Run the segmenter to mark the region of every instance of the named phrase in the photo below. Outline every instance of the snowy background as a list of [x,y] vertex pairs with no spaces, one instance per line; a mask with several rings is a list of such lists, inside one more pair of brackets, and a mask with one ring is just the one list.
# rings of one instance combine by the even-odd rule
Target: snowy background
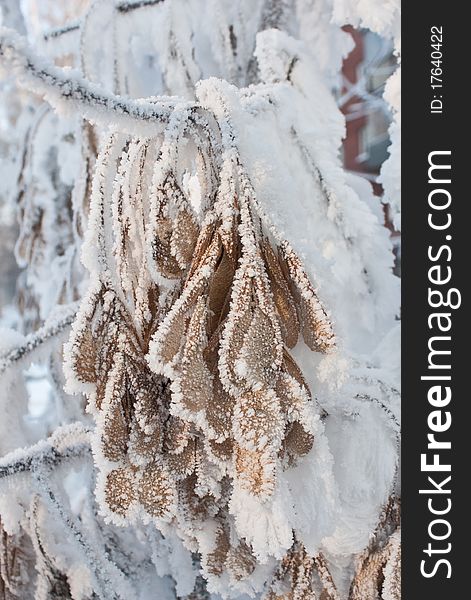
[[[400,414],[399,324],[400,220],[400,2],[368,0],[227,1],[223,0],[76,0],[66,3],[50,0],[0,0],[0,278],[0,407],[0,523],[4,536],[5,556],[20,547],[21,565],[1,562],[4,598],[121,598],[290,597],[275,581],[283,579],[283,557],[300,543],[309,556],[325,559],[334,582],[330,588],[319,562],[311,593],[331,593],[323,597],[369,600],[398,598],[389,560],[381,592],[360,582],[379,576],[364,558],[381,554],[380,569],[387,561],[377,531],[388,541],[388,557],[394,557],[398,537],[386,505],[400,496],[398,486]],[[291,469],[278,465],[275,491],[262,498],[246,491],[228,466],[211,466],[198,484],[219,495],[222,472],[235,481],[227,510],[229,546],[240,550],[219,571],[211,571],[209,558],[221,542],[219,521],[212,517],[190,526],[178,507],[172,520],[154,517],[140,508],[114,511],[106,491],[112,466],[99,444],[109,416],[90,406],[99,391],[78,377],[74,345],[87,329],[98,331],[90,308],[106,281],[136,323],[147,316],[139,303],[139,290],[160,285],[163,321],[142,360],[151,378],[166,376],[172,381],[172,410],[204,433],[204,417],[189,415],[184,406],[184,378],[177,366],[162,359],[166,328],[172,326],[170,307],[183,288],[171,284],[146,255],[154,209],[128,201],[125,227],[116,212],[119,189],[151,189],[174,163],[188,207],[199,228],[213,218],[226,228],[227,198],[250,187],[250,218],[276,248],[287,242],[302,262],[335,337],[335,349],[327,354],[301,339],[288,351],[300,368],[314,403],[300,418],[315,444]],[[214,135],[212,118],[218,123],[220,154],[213,162],[211,142],[196,135]],[[149,147],[140,174],[127,175],[125,161],[135,168],[145,140]],[[198,115],[200,128],[180,142],[188,114]],[[248,548],[250,570],[239,566],[241,544]],[[249,248],[248,235],[243,222],[240,231],[241,246]],[[208,205],[217,179],[219,204]],[[248,377],[246,364],[238,362],[238,377]],[[127,249],[118,254],[123,236],[129,236]],[[181,207],[172,195],[174,218]],[[184,272],[185,260],[177,253],[177,261]]]

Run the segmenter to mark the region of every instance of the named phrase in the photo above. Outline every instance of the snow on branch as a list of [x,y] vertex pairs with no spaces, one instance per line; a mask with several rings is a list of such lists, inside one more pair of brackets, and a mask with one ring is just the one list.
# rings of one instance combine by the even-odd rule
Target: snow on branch
[[[22,85],[31,91],[40,94],[52,105],[57,108],[62,108],[65,103],[70,104],[86,118],[93,122],[97,121],[117,126],[129,133],[149,133],[149,126],[157,125],[157,130],[162,130],[162,125],[167,123],[175,103],[168,99],[162,102],[129,99],[106,92],[96,85],[83,78],[76,70],[59,68],[44,59],[36,57],[24,38],[8,28],[0,28],[0,61],[7,68],[14,71]],[[138,127],[144,123],[147,127]]]
[[82,456],[90,451],[90,447],[88,439],[89,432],[82,423],[77,422],[57,428],[55,432],[46,440],[42,440],[36,444],[27,448],[18,449],[11,452],[0,459],[0,479],[16,474],[34,470],[40,466],[44,466],[53,467],[66,460]]
[[0,376],[10,367],[44,345],[48,341],[57,336],[69,328],[75,317],[77,309],[77,303],[72,304],[63,308],[57,318],[49,321],[45,325],[35,332],[26,336],[24,343],[12,349],[3,356],[0,356]]
[[[116,6],[116,11],[120,14],[126,14],[138,9],[145,8],[162,4],[164,0],[132,0],[130,1],[125,1],[119,2]],[[81,28],[82,20],[74,21],[58,27],[54,27],[46,31],[43,35],[43,39],[47,41],[58,38],[73,32],[79,31]]]
[[117,4],[116,9],[119,13],[126,13],[137,9],[156,5],[164,2],[164,0],[136,0],[134,1],[124,1]]
[[46,42],[52,39],[58,38],[69,33],[80,30],[80,26],[81,26],[80,22],[72,22],[67,24],[60,27],[51,28],[43,34],[43,38]]

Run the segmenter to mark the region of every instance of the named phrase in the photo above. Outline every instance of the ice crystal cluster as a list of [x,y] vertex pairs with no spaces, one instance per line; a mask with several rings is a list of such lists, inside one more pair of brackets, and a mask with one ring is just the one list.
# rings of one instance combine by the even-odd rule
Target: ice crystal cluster
[[[22,270],[18,295],[23,333],[3,328],[0,344],[1,409],[0,470],[0,598],[102,600],[257,598],[268,600],[400,600],[400,505],[398,483],[398,281],[392,273],[393,257],[387,231],[368,184],[343,170],[338,153],[344,125],[331,89],[351,42],[342,25],[364,26],[398,43],[398,4],[339,0],[101,0],[66,3],[28,1],[29,12],[14,0],[3,1],[0,47],[2,115],[1,142],[9,150],[8,169],[15,174],[3,183],[1,200],[16,211],[20,227],[15,253]],[[395,145],[382,175],[388,201],[398,211]],[[30,366],[40,367],[48,387],[46,406],[35,412]]]

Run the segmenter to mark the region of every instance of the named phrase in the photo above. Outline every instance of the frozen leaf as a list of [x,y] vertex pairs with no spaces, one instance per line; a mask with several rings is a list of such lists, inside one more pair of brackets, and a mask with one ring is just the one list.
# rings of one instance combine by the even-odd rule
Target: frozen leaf
[[235,274],[236,266],[235,260],[230,257],[224,248],[222,255],[213,277],[210,282],[209,295],[209,307],[210,315],[208,332],[210,336],[226,316],[229,309],[229,296]]
[[213,377],[213,385],[212,394],[206,406],[206,417],[209,427],[218,441],[229,437],[232,432],[232,428],[234,400],[230,394],[225,391],[217,375]]
[[287,453],[295,462],[298,457],[304,456],[310,452],[314,442],[314,436],[310,433],[306,431],[298,421],[295,421],[289,425],[283,441],[283,448]]
[[198,452],[196,440],[190,440],[182,451],[178,453],[169,454],[167,458],[167,463],[172,474],[178,479],[182,479],[193,473],[196,467],[197,453]]
[[189,423],[173,415],[169,415],[165,425],[164,449],[171,454],[180,454],[188,444],[190,439],[190,432],[191,428]]
[[241,487],[255,496],[265,499],[269,497],[273,492],[276,484],[276,458],[270,451],[250,450],[236,445],[235,452],[235,468],[237,480]]
[[121,460],[126,456],[128,445],[128,439],[129,425],[124,414],[119,400],[106,412],[105,421],[103,429],[101,442],[104,456],[109,460],[117,462]]
[[299,319],[304,340],[311,350],[325,353],[333,349],[335,341],[331,323],[324,308],[319,300],[299,258],[288,245],[284,244],[279,250],[279,256],[283,272],[289,283],[294,296],[298,304]]
[[173,223],[170,245],[172,249],[172,253],[175,257],[181,269],[185,269],[190,264],[195,247],[199,229],[194,217],[187,209],[182,209],[177,214]]
[[212,377],[203,357],[203,352],[206,342],[206,327],[207,313],[206,302],[205,298],[199,298],[197,302],[190,320],[186,334],[186,339],[182,354],[180,372],[177,380],[179,389],[177,394],[179,403],[190,411],[197,412],[203,410],[210,403],[212,394]]
[[110,471],[106,476],[105,491],[105,499],[108,506],[111,511],[116,513],[121,516],[125,516],[133,503],[136,501],[136,487],[133,473],[128,467],[124,467]]
[[273,383],[278,369],[278,355],[277,340],[272,321],[258,306],[253,312],[250,324],[245,334],[243,344],[236,362],[235,369],[240,378],[246,380],[249,385],[255,387],[261,384],[269,385]]
[[227,557],[226,564],[230,574],[235,580],[243,580],[250,576],[256,567],[256,560],[247,544],[243,540],[235,547],[232,546],[229,550]]
[[299,332],[299,322],[294,301],[285,279],[277,258],[268,240],[265,240],[263,244],[263,253],[273,295],[274,301],[280,320],[283,338],[288,348],[294,347],[297,343]]
[[224,527],[220,526],[216,534],[214,545],[214,550],[207,555],[206,560],[206,567],[209,573],[215,575],[222,575],[225,569],[225,563],[231,547],[230,541],[228,533]]
[[160,519],[169,520],[173,515],[175,499],[175,491],[169,474],[160,464],[154,463],[146,467],[138,483],[138,497],[140,502],[146,511],[153,517]]

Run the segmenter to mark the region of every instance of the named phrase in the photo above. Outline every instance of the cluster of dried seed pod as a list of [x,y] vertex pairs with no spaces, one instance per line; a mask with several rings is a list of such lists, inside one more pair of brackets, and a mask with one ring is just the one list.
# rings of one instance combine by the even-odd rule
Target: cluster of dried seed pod
[[[67,350],[67,368],[70,387],[89,395],[89,409],[96,418],[95,456],[98,468],[98,489],[105,515],[119,524],[137,517],[154,521],[159,528],[175,527],[189,548],[200,552],[205,577],[230,577],[235,583],[245,580],[255,571],[258,561],[248,541],[238,534],[230,501],[239,489],[268,506],[281,472],[292,467],[313,448],[315,424],[323,416],[289,350],[297,344],[300,333],[311,350],[327,353],[335,345],[330,321],[296,253],[266,227],[253,199],[254,192],[235,165],[222,165],[217,189],[212,198],[209,191],[201,215],[195,211],[184,185],[178,152],[159,149],[159,140],[137,140],[114,135],[99,156],[92,194],[87,262],[91,273],[90,290],[80,309]],[[212,542],[201,544],[201,530],[212,526]]]
[[318,600],[339,600],[340,598],[323,555],[319,554],[313,557],[309,556],[301,543],[296,542],[282,560],[265,595],[263,600]]
[[[297,343],[300,329],[307,344],[314,350],[325,352],[333,346],[333,338],[330,323],[307,277],[299,259],[286,243],[274,250],[247,198],[236,194],[229,198],[219,198],[203,224],[186,280],[179,296],[153,336],[149,357],[151,368],[172,380],[171,413],[188,424],[188,441],[196,434],[206,460],[252,494],[267,499],[274,489],[279,462],[288,465],[309,452],[313,442],[310,424],[312,403],[309,390],[300,370],[288,351]],[[188,462],[192,461],[192,453],[188,452]]]
[[[89,397],[89,409],[96,421],[95,454],[99,469],[98,485],[101,491],[103,505],[115,521],[122,523],[138,512],[150,518],[168,520],[173,517],[177,500],[174,482],[169,473],[170,466],[164,457],[178,439],[178,423],[169,413],[170,398],[168,381],[150,370],[146,360],[150,338],[158,325],[165,303],[164,292],[151,280],[149,263],[153,260],[161,276],[171,280],[179,280],[185,260],[185,245],[190,239],[182,213],[190,214],[185,207],[176,207],[177,225],[170,229],[169,207],[175,208],[171,195],[175,192],[168,180],[150,194],[157,149],[155,140],[141,141],[112,136],[101,155],[92,198],[91,219],[95,229],[91,242],[96,250],[96,256],[90,258],[92,277],[90,288],[76,320],[67,352],[69,380],[74,382],[73,389],[84,391]],[[162,193],[166,199],[165,206],[160,202]]]
[[296,542],[281,561],[265,594],[264,600],[339,600],[344,597],[350,600],[401,600],[401,557],[400,534],[400,502],[393,493],[388,500],[383,510],[375,532],[368,547],[357,557],[354,575],[348,592],[344,594],[340,593],[332,577],[327,560],[322,553],[311,557],[300,542]]
[[198,546],[207,576],[220,576],[227,572],[232,580],[244,580],[254,572],[257,561],[247,540],[238,535],[230,507],[233,494],[240,489],[268,505],[276,485],[277,473],[295,465],[299,459],[310,452],[314,442],[313,421],[320,418],[321,411],[313,400],[300,370],[288,350],[297,343],[300,332],[312,350],[327,352],[333,347],[334,339],[330,322],[298,258],[287,243],[275,244],[264,231],[261,219],[242,186],[229,196],[225,185],[225,195],[220,194],[205,216],[183,287],[152,338],[148,360],[151,368],[171,381],[170,414],[185,427],[176,456],[180,463],[171,469],[181,485],[193,484],[198,513],[195,520],[200,523],[210,518],[217,523],[213,549],[208,552]]
[[349,590],[349,600],[401,600],[401,548],[400,501],[395,495],[391,495],[381,514],[378,525],[369,545],[358,558],[355,573]]

